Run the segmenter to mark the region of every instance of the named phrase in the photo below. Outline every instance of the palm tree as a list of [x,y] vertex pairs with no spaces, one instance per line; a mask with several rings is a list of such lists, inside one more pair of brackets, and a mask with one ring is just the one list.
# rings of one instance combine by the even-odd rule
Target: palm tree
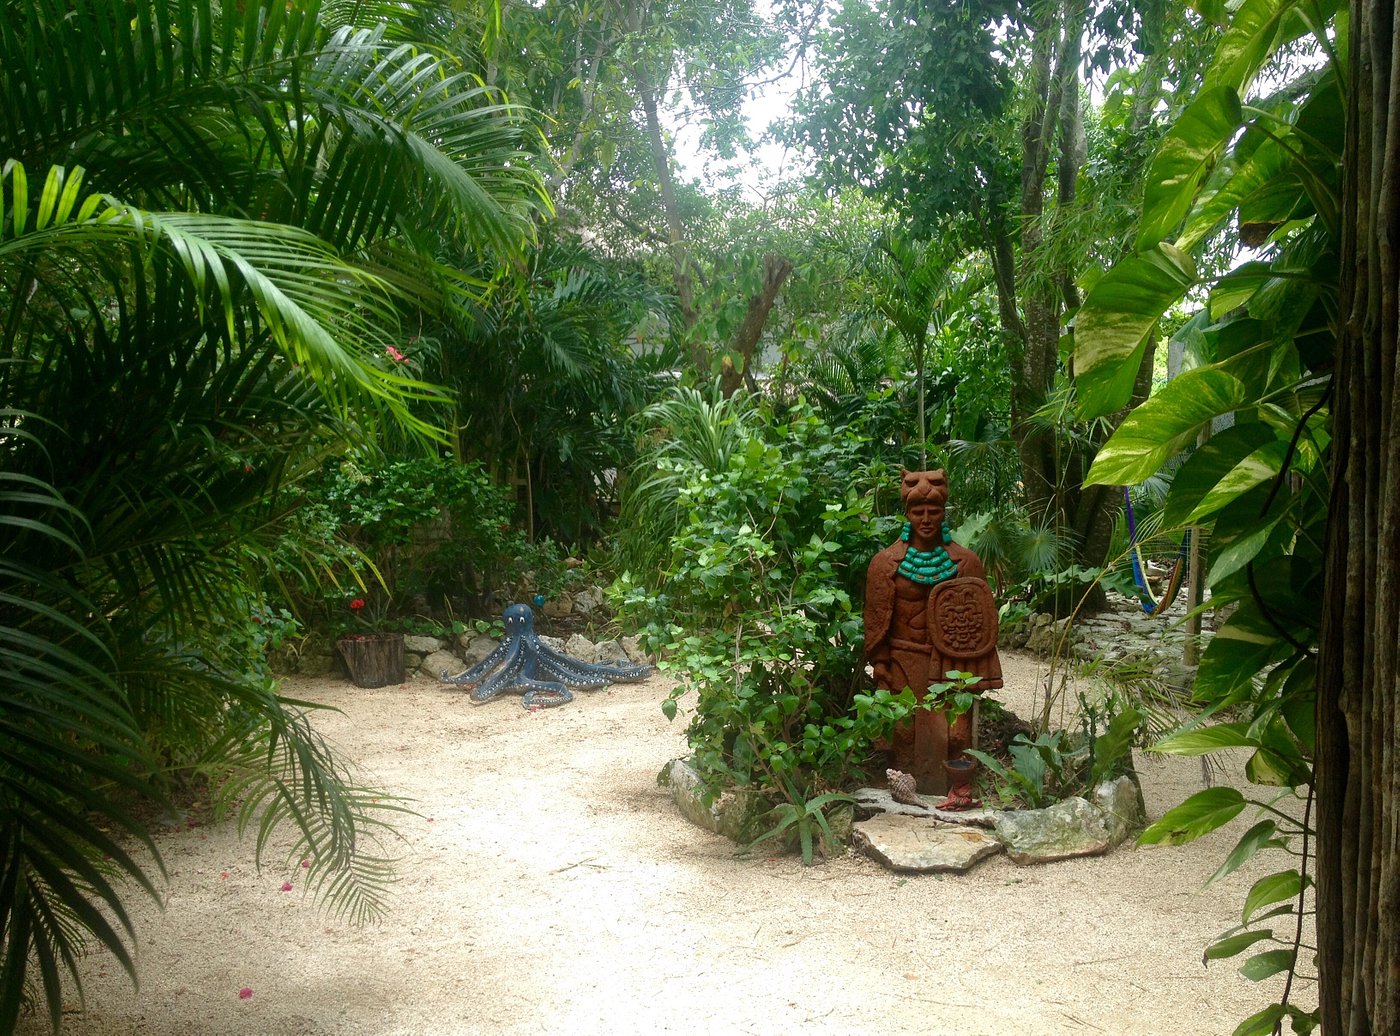
[[354,917],[380,910],[386,877],[383,810],[316,735],[303,704],[282,698],[262,670],[251,610],[272,558],[291,483],[321,456],[383,423],[419,436],[438,435],[417,408],[442,394],[405,374],[393,358],[399,311],[462,298],[463,280],[415,247],[427,229],[447,229],[477,255],[513,253],[526,238],[530,210],[545,203],[522,146],[528,125],[457,60],[404,42],[400,12],[422,19],[427,5],[353,5],[354,25],[329,6],[248,0],[236,9],[190,0],[124,5],[111,0],[5,0],[0,10],[0,586],[0,1032],[10,1030],[25,998],[42,994],[54,1029],[83,947],[95,940],[131,971],[132,925],[122,903],[135,886],[155,896],[160,865],[148,819],[169,806],[177,781],[196,778],[210,789],[217,812],[255,830],[260,860],[273,830],[289,823],[310,884]]

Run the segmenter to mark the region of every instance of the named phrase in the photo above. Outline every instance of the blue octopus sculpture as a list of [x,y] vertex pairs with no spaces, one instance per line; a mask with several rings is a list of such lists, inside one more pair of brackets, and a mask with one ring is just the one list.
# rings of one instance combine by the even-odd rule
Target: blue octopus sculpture
[[572,690],[591,690],[619,682],[637,682],[651,675],[651,666],[592,664],[554,650],[541,642],[534,629],[534,613],[529,605],[517,603],[509,606],[503,612],[505,635],[503,642],[482,661],[453,677],[446,670],[440,675],[443,682],[468,687],[471,701],[476,704],[484,703],[502,692],[523,691],[522,705],[527,708],[554,707],[573,701]]

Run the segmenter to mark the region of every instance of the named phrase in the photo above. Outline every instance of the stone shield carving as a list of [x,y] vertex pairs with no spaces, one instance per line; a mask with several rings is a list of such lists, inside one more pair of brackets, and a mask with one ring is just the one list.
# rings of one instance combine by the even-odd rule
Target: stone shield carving
[[970,577],[949,579],[937,585],[930,595],[928,609],[928,626],[935,650],[945,658],[970,658],[988,653],[996,648],[998,631],[998,611],[986,580]]

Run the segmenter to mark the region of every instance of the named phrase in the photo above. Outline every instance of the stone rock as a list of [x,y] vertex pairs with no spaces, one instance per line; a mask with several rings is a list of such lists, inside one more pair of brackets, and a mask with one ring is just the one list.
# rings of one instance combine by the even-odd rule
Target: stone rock
[[405,635],[404,642],[406,651],[425,656],[441,649],[444,645],[443,641],[435,637],[411,635]]
[[565,653],[565,642],[562,638],[544,635],[539,635],[538,639],[544,646],[558,652]]
[[309,677],[327,677],[336,671],[337,659],[328,652],[303,652],[297,658],[295,671],[301,675]]
[[628,665],[632,661],[620,641],[613,639],[599,642],[596,646],[596,661],[601,664],[616,665]]
[[598,660],[598,650],[596,645],[580,634],[575,633],[568,638],[564,645],[564,653],[591,665]]
[[985,831],[971,827],[941,824],[929,819],[891,813],[884,813],[870,819],[857,822],[853,828],[853,845],[892,870],[917,873],[964,872],[981,860],[1000,851],[1002,846],[999,840]]
[[405,667],[408,672],[413,672],[420,668],[426,655],[422,653],[405,651],[404,655]]
[[1061,801],[1045,809],[998,812],[994,823],[996,834],[1005,844],[1009,856],[1018,866],[1045,863],[1082,856],[1099,855],[1107,851],[1111,842],[1108,817],[1102,809],[1079,796]]
[[635,636],[623,636],[620,641],[629,661],[636,663],[655,664],[656,659],[648,654],[641,646],[639,638]]
[[467,632],[460,635],[458,641],[462,656],[463,668],[468,668],[487,657],[498,645],[495,640],[480,634]]
[[587,616],[601,608],[605,602],[605,596],[602,590],[594,586],[580,591],[573,596],[573,611],[581,615]]
[[432,653],[424,658],[419,671],[435,680],[440,679],[444,672],[454,676],[462,672],[467,668],[458,657],[445,649]]
[[724,793],[708,807],[703,804],[702,797],[704,786],[698,775],[685,759],[676,759],[671,762],[663,773],[663,782],[669,785],[671,797],[682,814],[693,823],[740,844],[747,844],[763,832],[760,821],[770,807],[760,794],[746,790],[736,790]]
[[1102,782],[1093,792],[1093,803],[1105,814],[1111,847],[1119,845],[1135,832],[1142,829],[1146,823],[1146,810],[1140,786],[1132,777],[1125,775],[1111,781]]
[[546,617],[561,618],[569,616],[573,610],[573,596],[566,592],[561,592],[557,598],[549,599],[541,606],[541,610]]
[[887,789],[875,788],[860,788],[854,794],[856,815],[863,819],[885,813],[926,818],[957,825],[992,828],[996,812],[985,808],[965,811],[945,811],[934,808],[934,803],[942,800],[943,796],[931,795],[918,796],[927,804],[925,808],[895,801]]

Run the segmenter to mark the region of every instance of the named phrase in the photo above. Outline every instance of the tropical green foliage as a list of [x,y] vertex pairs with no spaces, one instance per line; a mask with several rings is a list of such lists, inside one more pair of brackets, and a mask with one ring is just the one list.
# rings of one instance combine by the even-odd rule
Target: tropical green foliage
[[644,277],[637,263],[610,260],[585,248],[580,241],[557,231],[548,234],[521,264],[505,267],[484,302],[451,325],[427,331],[440,342],[428,371],[455,392],[451,417],[458,456],[484,463],[499,480],[523,485],[525,527],[534,534],[584,544],[597,537],[615,505],[612,476],[632,461],[632,443],[626,431],[627,421],[657,395],[673,355],[667,351],[664,321],[670,302]]
[[754,786],[799,808],[792,821],[807,813],[806,802],[858,775],[873,743],[914,707],[912,695],[865,690],[860,589],[870,557],[895,537],[898,520],[878,516],[873,495],[891,473],[862,467],[860,438],[831,429],[807,411],[797,410],[754,430],[728,454],[724,467],[672,462],[680,519],[664,578],[652,586],[624,575],[614,590],[622,619],[646,624],[646,636],[682,681],[664,707],[670,716],[692,701],[688,736],[696,769],[713,793],[730,784]]
[[400,9],[360,7],[358,26],[317,5],[256,2],[221,9],[195,0],[128,5],[37,1],[0,8],[0,446],[0,930],[0,1030],[9,1031],[26,996],[43,997],[55,1028],[82,947],[95,940],[130,970],[132,926],[122,903],[133,887],[155,895],[160,864],[149,835],[151,819],[176,798],[206,787],[218,812],[257,832],[256,853],[308,858],[307,883],[355,918],[379,912],[388,871],[381,816],[393,801],[363,790],[315,733],[305,704],[282,698],[266,675],[254,618],[266,614],[261,590],[293,497],[288,487],[330,454],[386,423],[419,435],[431,430],[415,407],[441,397],[394,361],[399,311],[462,293],[411,241],[423,226],[449,227],[471,249],[509,251],[523,243],[537,185],[520,149],[524,124],[454,60],[411,46],[386,20]]
[[[1135,253],[1104,276],[1085,302],[1075,338],[1080,405],[1100,413],[1126,402],[1124,370],[1133,365],[1163,311],[1197,283],[1193,254],[1232,218],[1262,253],[1210,283],[1207,307],[1184,333],[1190,368],[1130,414],[1094,461],[1091,482],[1138,483],[1207,433],[1214,418],[1233,413],[1234,426],[1212,436],[1180,465],[1166,498],[1162,521],[1169,529],[1194,524],[1211,527],[1208,577],[1213,605],[1233,607],[1202,657],[1194,691],[1198,714],[1185,730],[1157,746],[1161,751],[1195,754],[1236,746],[1250,751],[1245,773],[1257,785],[1286,789],[1311,803],[1315,739],[1315,651],[1328,485],[1330,371],[1335,342],[1342,114],[1337,61],[1304,70],[1284,65],[1284,86],[1257,97],[1249,89],[1279,50],[1304,35],[1314,36],[1323,54],[1332,52],[1330,18],[1337,5],[1254,0],[1241,6],[1228,28],[1200,93],[1170,130],[1150,165],[1151,182]],[[1232,869],[1261,849],[1304,841],[1302,864],[1292,871],[1290,903],[1260,915],[1257,885],[1241,918],[1246,927],[1290,914],[1292,927],[1278,936],[1285,948],[1254,954],[1242,970],[1255,979],[1296,967],[1307,873],[1307,810],[1301,823],[1266,799],[1271,816],[1246,833],[1224,869]],[[1228,789],[1210,789],[1170,812],[1143,837],[1147,840],[1187,841],[1222,825],[1246,807],[1245,797]],[[1242,1024],[1238,1032],[1268,1032],[1286,1016],[1301,1033],[1313,1023],[1285,998]],[[1229,957],[1276,933],[1266,927],[1228,935],[1207,956]]]
[[344,459],[303,482],[304,499],[292,519],[286,536],[300,543],[320,538],[349,547],[315,582],[301,588],[299,603],[303,614],[333,628],[350,620],[345,601],[353,598],[364,602],[364,612],[374,615],[380,628],[395,629],[397,620],[428,611],[464,616],[482,610],[491,591],[511,586],[537,553],[514,520],[515,506],[478,465],[436,457],[369,463]]

